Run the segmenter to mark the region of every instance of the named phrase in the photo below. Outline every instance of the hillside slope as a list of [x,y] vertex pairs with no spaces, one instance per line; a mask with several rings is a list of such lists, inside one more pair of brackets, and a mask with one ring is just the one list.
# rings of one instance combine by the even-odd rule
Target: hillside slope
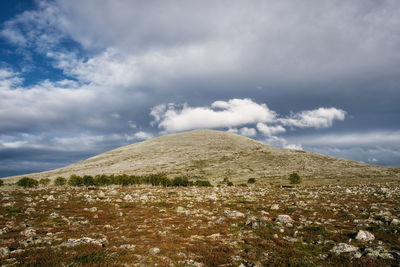
[[[235,182],[246,181],[249,177],[278,179],[286,177],[291,172],[297,172],[307,180],[314,179],[340,179],[377,178],[398,179],[400,175],[400,168],[387,168],[364,164],[348,160],[335,158],[305,151],[284,149],[272,147],[245,137],[231,133],[213,130],[195,130],[195,131],[166,135],[115,149],[80,162],[55,170],[28,175],[37,178],[47,177],[54,178],[58,176],[68,177],[72,174],[84,175],[111,174],[134,174],[138,175],[163,172],[172,177],[182,175],[201,176],[212,181],[220,180],[226,177]],[[19,178],[13,176],[13,180]]]

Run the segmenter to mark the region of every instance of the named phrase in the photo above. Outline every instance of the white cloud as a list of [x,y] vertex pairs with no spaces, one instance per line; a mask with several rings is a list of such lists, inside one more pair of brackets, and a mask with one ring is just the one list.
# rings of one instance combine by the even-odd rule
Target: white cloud
[[331,127],[334,120],[344,120],[346,112],[344,110],[333,108],[318,108],[318,109],[306,111],[302,111],[298,113],[294,114],[287,118],[280,119],[279,122],[286,126],[293,126],[303,128],[324,128]]
[[0,90],[5,90],[12,89],[19,85],[23,82],[23,78],[20,77],[20,74],[13,71],[7,68],[0,68]]
[[0,32],[0,36],[1,36],[7,39],[11,42],[20,46],[25,46],[27,41],[25,37],[18,31],[11,28],[5,28]]
[[[160,133],[205,128],[228,128],[228,131],[249,137],[253,137],[257,136],[257,131],[264,136],[263,141],[270,145],[282,147],[290,149],[302,149],[301,142],[290,142],[284,138],[275,136],[286,132],[285,126],[304,128],[324,128],[331,127],[334,119],[345,120],[345,111],[334,108],[320,108],[308,111],[302,111],[296,114],[292,114],[290,118],[280,118],[278,114],[274,111],[269,109],[266,104],[262,104],[256,103],[250,99],[232,99],[228,101],[216,101],[212,103],[210,107],[191,107],[186,104],[182,106],[177,105],[173,103],[157,105],[151,110],[150,115],[155,118],[150,124],[164,130]],[[254,125],[254,127],[248,127],[244,125]],[[244,126],[246,127],[235,128],[239,126]]]
[[249,137],[253,137],[257,135],[257,133],[256,129],[252,128],[244,127],[239,129],[235,128],[230,128],[229,127],[228,132],[236,133],[245,136]]
[[286,132],[286,129],[280,125],[274,126],[268,126],[267,124],[263,123],[260,122],[259,124],[258,122],[256,126],[258,130],[259,131],[263,134],[269,136],[275,135],[281,133]]
[[154,137],[153,134],[147,132],[141,131],[138,132],[134,134],[130,137],[127,138],[127,140],[146,140],[150,139]]
[[190,107],[187,105],[183,105],[183,107],[179,108],[174,105],[164,106],[157,106],[151,111],[151,115],[154,116],[155,120],[159,120],[158,127],[163,129],[168,132],[181,131],[192,129],[207,128],[222,128],[233,127],[248,124],[253,124],[259,122],[266,122],[273,121],[276,115],[274,111],[272,111],[264,104],[258,104],[249,99],[232,99],[226,102],[224,101],[217,101],[212,103],[211,107]]
[[298,144],[286,144],[288,145],[284,145],[284,148],[288,149],[297,150],[303,150],[303,149],[302,145]]

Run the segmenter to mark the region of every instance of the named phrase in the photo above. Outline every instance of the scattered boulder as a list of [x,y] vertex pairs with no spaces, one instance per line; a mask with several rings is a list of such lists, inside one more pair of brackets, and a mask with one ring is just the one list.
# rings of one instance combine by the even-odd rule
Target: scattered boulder
[[277,222],[281,224],[286,225],[290,224],[294,221],[293,220],[289,215],[278,215],[278,217],[276,219]]
[[337,254],[345,253],[350,252],[358,251],[358,248],[354,246],[344,243],[339,243],[333,247],[331,251]]
[[123,199],[126,201],[133,201],[133,197],[131,195],[127,194]]
[[275,204],[271,205],[270,209],[273,210],[278,210],[279,209],[279,205],[278,204]]
[[32,228],[29,228],[22,232],[23,235],[28,237],[31,236],[35,236],[36,234],[36,230]]
[[391,252],[388,252],[384,247],[380,246],[376,247],[370,247],[365,249],[366,255],[370,257],[385,259],[392,259],[394,258]]
[[159,254],[161,250],[157,247],[153,247],[155,248],[151,248],[149,251],[150,254],[154,255]]
[[250,215],[249,217],[248,215],[245,225],[250,227],[252,229],[256,229],[267,226],[266,225],[266,221],[265,217],[262,217],[258,218],[254,216]]
[[292,237],[286,236],[282,238],[284,240],[290,242],[297,242],[298,240],[299,239]]
[[67,246],[67,247],[90,243],[98,245],[104,247],[107,241],[105,238],[101,239],[95,239],[87,237],[81,237],[83,238],[75,239],[68,239],[68,241],[62,243],[61,246]]
[[238,218],[245,217],[245,214],[241,212],[237,211],[230,211],[232,212],[227,212],[226,215],[231,218]]
[[124,244],[119,247],[123,249],[133,250],[136,246],[132,244]]
[[355,238],[355,239],[360,241],[365,242],[373,241],[375,238],[375,236],[371,233],[367,231],[361,230],[360,229]]

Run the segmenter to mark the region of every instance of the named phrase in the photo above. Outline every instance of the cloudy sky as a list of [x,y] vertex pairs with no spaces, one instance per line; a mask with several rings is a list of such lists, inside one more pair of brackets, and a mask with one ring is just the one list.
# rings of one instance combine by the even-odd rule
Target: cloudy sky
[[311,151],[386,166],[400,166],[400,0],[303,1],[161,1],[93,0],[17,1],[1,1],[0,12],[0,177],[57,168],[114,148],[169,133],[201,128],[209,128],[235,132],[274,146]]

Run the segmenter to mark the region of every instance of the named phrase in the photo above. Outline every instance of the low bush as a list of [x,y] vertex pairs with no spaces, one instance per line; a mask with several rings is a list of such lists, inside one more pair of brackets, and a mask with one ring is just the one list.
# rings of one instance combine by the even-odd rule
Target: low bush
[[194,183],[195,186],[210,187],[212,187],[211,183],[207,180],[196,180]]
[[71,175],[68,181],[68,184],[71,186],[82,186],[84,185],[83,180],[83,178],[77,175],[73,174],[74,175]]
[[57,186],[64,186],[67,182],[67,180],[65,178],[61,177],[57,177],[54,181],[54,185]]
[[[175,177],[172,181],[164,174],[152,174],[144,176],[135,176],[133,175],[129,176],[125,174],[121,175],[97,175],[93,178],[92,176],[86,175],[82,177],[72,174],[68,180],[68,184],[71,186],[101,186],[115,184],[115,185],[128,186],[138,184],[150,184],[153,186],[161,186],[165,187],[174,186],[197,186],[212,187],[211,183],[207,180],[196,180],[195,182],[191,181],[186,177]],[[65,184],[66,180],[60,177],[55,180],[55,185],[61,186]]]
[[4,185],[4,181],[0,179],[0,186],[3,186]]
[[91,186],[95,185],[95,181],[93,177],[88,175],[84,175],[82,179],[83,184],[86,186]]
[[49,185],[51,180],[48,178],[43,178],[39,180],[39,184],[43,186],[45,186]]
[[168,187],[172,185],[172,181],[166,177],[163,177],[161,180],[161,185],[165,187]]
[[247,182],[249,184],[254,184],[256,181],[256,179],[254,178],[249,178]]
[[111,179],[108,176],[103,174],[104,175],[96,175],[94,179],[95,180],[95,184],[99,186],[103,186],[112,184],[111,183]]
[[302,179],[297,173],[293,172],[294,173],[290,174],[289,178],[290,184],[300,184],[302,181]]
[[24,177],[20,179],[17,183],[18,186],[21,186],[25,188],[30,188],[38,186],[39,182],[36,180],[28,177]]
[[189,185],[189,181],[187,177],[175,177],[172,181],[172,186],[187,186]]
[[161,185],[162,180],[163,181],[167,181],[164,179],[168,178],[163,174],[153,174],[149,176],[149,181],[153,186],[157,186]]
[[233,183],[230,181],[228,181],[227,184],[227,186],[233,186]]

